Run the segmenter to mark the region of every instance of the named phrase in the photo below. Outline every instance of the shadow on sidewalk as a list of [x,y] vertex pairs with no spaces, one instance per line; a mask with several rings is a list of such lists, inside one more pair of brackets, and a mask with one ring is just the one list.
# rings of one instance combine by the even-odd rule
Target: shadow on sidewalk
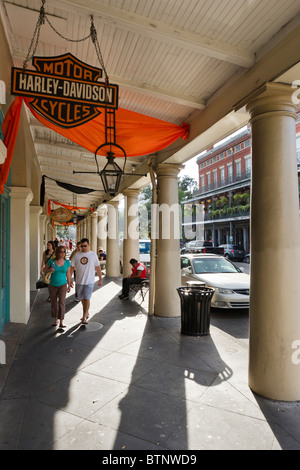
[[[103,287],[95,288],[91,301],[91,317],[88,326],[80,325],[81,305],[74,303],[72,295],[67,298],[66,330],[51,328],[50,305],[46,301],[47,293],[40,292],[35,302],[32,313],[0,397],[0,449],[61,449],[136,450],[191,449],[188,434],[188,416],[193,406],[201,406],[201,397],[208,390],[233,378],[233,371],[222,358],[211,336],[195,337],[180,335],[180,318],[167,318],[149,317],[146,310],[147,302],[140,304],[134,301],[120,301],[118,297],[121,283],[120,279],[104,278]],[[259,403],[268,420],[267,403]],[[273,430],[276,434],[280,425],[277,419]],[[227,324],[227,335],[230,329]]]

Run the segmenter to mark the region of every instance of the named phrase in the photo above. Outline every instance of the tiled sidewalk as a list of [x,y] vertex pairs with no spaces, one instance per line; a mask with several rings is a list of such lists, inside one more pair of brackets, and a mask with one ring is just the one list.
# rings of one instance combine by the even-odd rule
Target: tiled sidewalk
[[81,305],[74,303],[74,291],[67,299],[66,330],[51,328],[50,305],[46,300],[47,290],[40,291],[34,302],[30,320],[26,328],[19,325],[8,325],[0,337],[7,345],[9,365],[0,367],[0,382],[4,383],[0,397],[0,449],[129,450],[183,450],[212,449],[245,450],[300,449],[300,403],[283,403],[264,399],[253,394],[247,385],[248,363],[248,312],[212,312],[210,335],[201,337],[185,336],[180,334],[180,318],[160,318],[147,316],[147,300],[121,301],[118,297],[122,280],[105,278],[103,286],[95,289],[91,303],[91,316],[88,326],[80,325]]

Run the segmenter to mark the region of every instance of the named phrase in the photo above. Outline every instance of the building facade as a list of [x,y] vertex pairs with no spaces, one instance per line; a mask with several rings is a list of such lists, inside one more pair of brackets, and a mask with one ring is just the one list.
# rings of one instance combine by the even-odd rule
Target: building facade
[[[185,205],[198,206],[200,216],[183,223],[186,227],[185,233],[189,235],[187,237],[212,241],[214,245],[231,244],[242,245],[248,254],[250,250],[250,210],[251,188],[251,167],[252,141],[251,128],[248,126],[227,140],[215,146],[202,153],[197,159],[199,188],[192,199],[186,201]],[[300,189],[300,113],[296,123],[297,169]]]

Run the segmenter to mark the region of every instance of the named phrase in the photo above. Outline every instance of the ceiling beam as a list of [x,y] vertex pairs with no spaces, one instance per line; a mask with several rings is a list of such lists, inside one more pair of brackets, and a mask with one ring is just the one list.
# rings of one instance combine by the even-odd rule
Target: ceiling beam
[[[149,95],[161,99],[179,104],[185,106],[191,107],[191,108],[203,110],[206,106],[206,100],[202,99],[196,99],[193,97],[176,93],[171,92],[171,91],[150,86],[145,83],[132,80],[125,79],[119,75],[109,74],[110,82],[118,85],[127,89],[132,90],[139,93]],[[23,62],[26,57],[27,53],[24,51],[19,51],[13,54],[15,59],[19,59]],[[31,126],[38,128],[44,127],[41,123],[37,122],[32,122]]]
[[191,97],[178,94],[165,90],[150,86],[144,83],[139,83],[135,81],[127,80],[119,76],[110,74],[110,80],[111,82],[128,89],[142,94],[151,95],[157,98],[162,99],[176,103],[181,105],[190,107],[201,110],[205,109],[206,105],[206,101],[201,99],[200,100],[196,100]]
[[238,48],[222,42],[210,39],[200,35],[166,25],[141,16],[140,15],[127,13],[119,9],[90,0],[61,0],[59,3],[61,9],[63,4],[67,5],[72,8],[78,8],[94,14],[103,19],[108,23],[143,35],[149,35],[156,38],[179,46],[186,49],[202,54],[246,68],[253,66],[255,62],[255,56],[252,52]]

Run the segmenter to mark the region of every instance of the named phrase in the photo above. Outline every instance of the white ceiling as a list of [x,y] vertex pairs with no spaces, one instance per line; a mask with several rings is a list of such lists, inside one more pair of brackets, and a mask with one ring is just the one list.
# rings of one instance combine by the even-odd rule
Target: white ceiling
[[[159,152],[157,160],[182,164],[218,139],[222,138],[246,123],[248,118],[244,111],[232,112],[234,105],[254,88],[266,81],[274,80],[300,60],[300,0],[63,0],[46,0],[45,10],[49,20],[58,32],[70,39],[79,39],[89,35],[90,15],[93,15],[101,51],[110,81],[119,85],[119,107],[127,109],[177,124],[188,122],[191,127],[189,141],[178,140],[168,151]],[[73,184],[101,190],[100,176],[73,174],[73,170],[82,171],[96,171],[93,155],[45,127],[28,114],[29,121],[41,173],[55,179]],[[0,0],[0,11],[11,49],[14,65],[21,66],[27,54],[41,5],[40,0]],[[47,23],[42,28],[35,56],[55,56],[69,52],[84,62],[96,67],[100,66],[92,41],[71,42],[64,39],[54,32]],[[48,197],[65,203],[72,202],[72,193],[58,187],[55,182],[47,180],[46,188]],[[98,205],[107,197],[100,191],[78,197],[78,206]],[[136,170],[139,174],[147,170],[146,157],[136,157],[128,159],[126,171]],[[140,186],[149,180],[127,177],[121,188],[131,185]],[[287,81],[299,79],[294,68]],[[291,40],[291,51],[286,42]],[[298,48],[294,47],[298,40]]]

